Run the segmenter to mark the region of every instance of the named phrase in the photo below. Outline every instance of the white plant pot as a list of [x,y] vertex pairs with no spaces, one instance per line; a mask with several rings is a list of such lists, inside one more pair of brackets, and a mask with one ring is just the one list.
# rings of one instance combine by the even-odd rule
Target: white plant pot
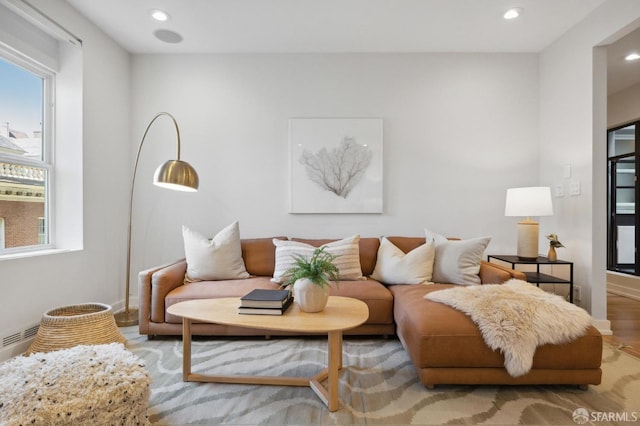
[[308,279],[304,278],[305,279],[298,279],[294,284],[294,297],[295,301],[299,306],[301,311],[310,313],[323,311],[328,301],[329,294],[328,289],[324,289],[318,286]]

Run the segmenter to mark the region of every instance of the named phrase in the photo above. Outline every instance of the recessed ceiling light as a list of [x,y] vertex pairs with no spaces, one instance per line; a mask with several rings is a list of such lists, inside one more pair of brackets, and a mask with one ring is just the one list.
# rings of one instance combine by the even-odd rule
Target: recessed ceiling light
[[630,61],[634,61],[640,59],[640,54],[636,52],[630,54],[625,57],[625,60]]
[[504,13],[503,18],[507,20],[511,20],[517,18],[522,14],[523,10],[522,8],[511,8]]
[[152,10],[150,13],[151,17],[156,20],[162,22],[166,21],[170,18],[169,17],[168,13],[162,10],[156,9],[157,10]]

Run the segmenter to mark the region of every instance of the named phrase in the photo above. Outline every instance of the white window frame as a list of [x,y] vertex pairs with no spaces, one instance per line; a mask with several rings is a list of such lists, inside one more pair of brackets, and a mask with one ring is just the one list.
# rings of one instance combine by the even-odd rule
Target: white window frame
[[13,64],[43,79],[42,132],[42,160],[37,160],[9,154],[0,154],[0,161],[22,165],[42,168],[46,170],[45,187],[45,203],[44,207],[45,221],[45,228],[47,232],[47,243],[34,245],[10,248],[0,248],[0,256],[18,253],[26,253],[52,249],[56,247],[55,242],[55,221],[53,215],[55,194],[51,191],[54,187],[55,169],[53,160],[54,142],[55,73],[31,60],[0,46],[0,58]]
[[0,249],[4,249],[5,245],[5,221],[4,217],[0,217]]

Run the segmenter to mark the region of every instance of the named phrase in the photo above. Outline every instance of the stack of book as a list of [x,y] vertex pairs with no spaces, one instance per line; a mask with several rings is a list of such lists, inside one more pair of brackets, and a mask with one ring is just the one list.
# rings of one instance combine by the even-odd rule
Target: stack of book
[[275,315],[282,315],[293,302],[293,298],[289,290],[278,290],[254,289],[240,299],[241,303],[239,309],[240,314]]

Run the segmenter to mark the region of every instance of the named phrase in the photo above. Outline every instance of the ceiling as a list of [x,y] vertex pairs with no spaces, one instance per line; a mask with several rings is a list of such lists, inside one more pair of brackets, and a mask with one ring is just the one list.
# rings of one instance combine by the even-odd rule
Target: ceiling
[[[125,48],[134,53],[269,52],[538,52],[546,47],[605,0],[134,0],[66,0]],[[183,41],[177,44],[167,44],[154,37],[153,32],[158,29],[169,29],[182,35]],[[524,14],[516,21],[505,21],[501,15],[512,6],[524,7]],[[149,15],[151,9],[161,9],[169,13],[170,19],[164,23],[154,22]]]
[[640,82],[640,59],[630,63],[624,59],[629,53],[634,52],[640,53],[640,29],[635,30],[607,47],[608,70],[607,75],[608,93],[613,94],[625,89]]
[[[203,53],[402,52],[541,52],[606,0],[134,0],[66,0],[75,8],[131,53]],[[612,59],[610,83],[616,92],[640,79],[640,72],[629,72],[624,61]],[[168,30],[178,34],[183,39],[177,43],[167,43],[154,36],[156,30]],[[640,51],[639,36],[612,52],[610,57],[624,56],[632,44]],[[511,21],[503,20],[502,15],[510,6],[524,9],[520,18]],[[162,24],[149,17],[152,9],[163,9],[171,18]]]

